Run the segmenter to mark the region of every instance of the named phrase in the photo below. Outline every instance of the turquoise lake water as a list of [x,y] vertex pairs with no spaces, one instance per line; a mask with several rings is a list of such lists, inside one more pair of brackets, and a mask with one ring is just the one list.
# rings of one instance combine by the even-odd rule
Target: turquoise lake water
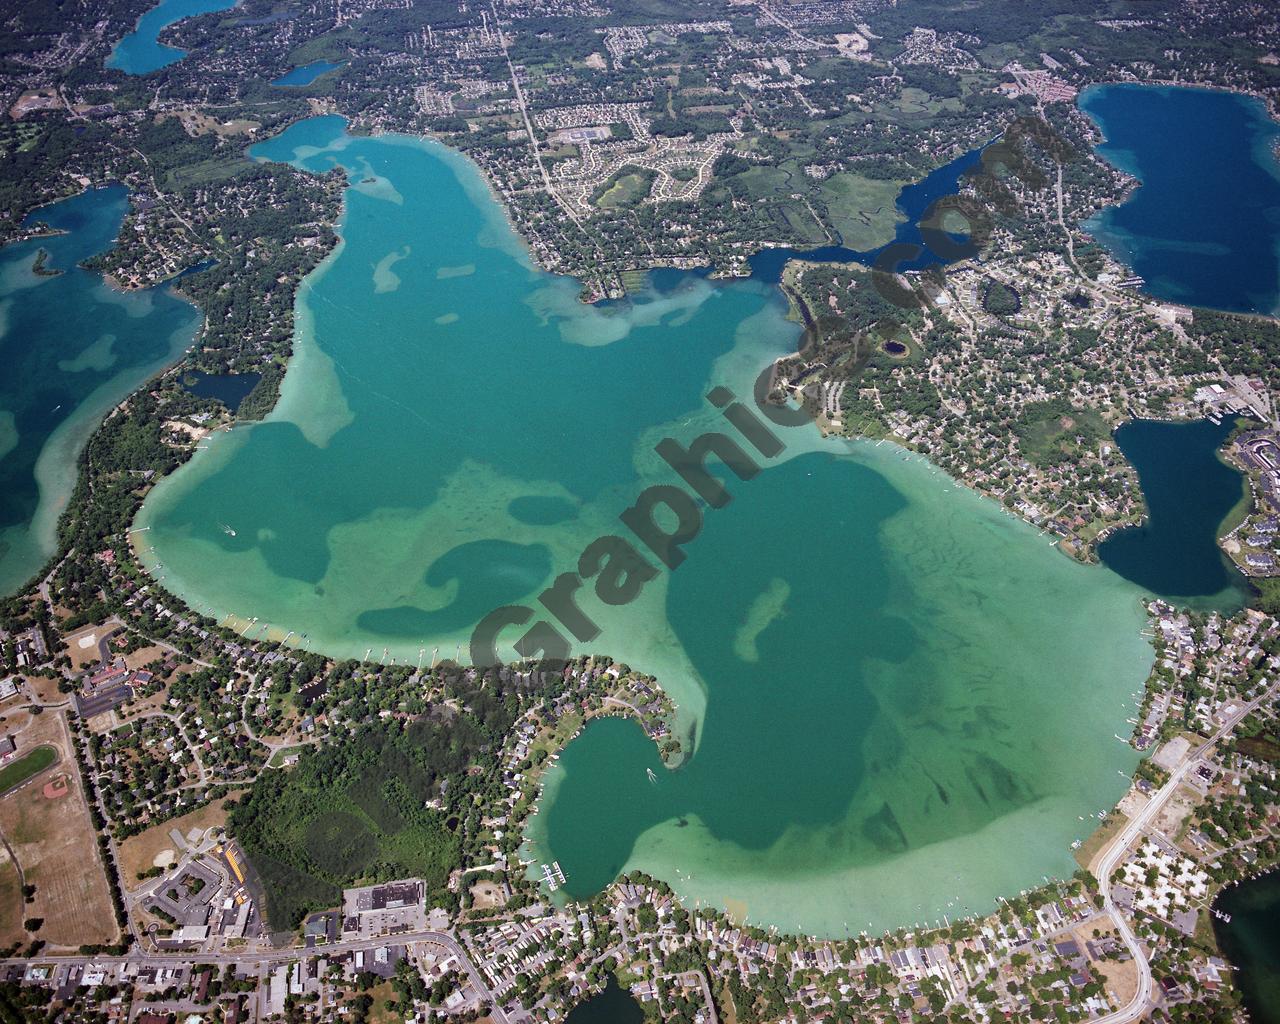
[[272,85],[280,87],[299,87],[309,85],[326,73],[342,67],[341,63],[318,60],[308,64],[296,67],[272,81]]
[[1227,514],[1244,495],[1247,484],[1242,474],[1219,457],[1219,449],[1234,429],[1230,420],[1217,425],[1209,421],[1182,423],[1141,420],[1125,423],[1116,431],[1116,441],[1130,463],[1138,470],[1149,519],[1141,526],[1116,531],[1099,546],[1098,555],[1105,565],[1153,594],[1187,606],[1230,613],[1242,607],[1250,592],[1247,581],[1217,545],[1217,532]]
[[[78,452],[106,412],[152,374],[177,357],[192,342],[198,323],[197,311],[164,288],[124,293],[110,288],[99,275],[80,269],[77,263],[110,247],[128,208],[127,190],[119,185],[93,190],[32,212],[27,222],[43,221],[62,233],[0,248],[0,361],[7,369],[0,377],[0,595],[16,592],[53,552],[56,521],[72,491]],[[60,272],[53,277],[35,273],[33,266],[41,249],[48,254],[44,269]]]
[[[578,600],[601,634],[574,651],[600,651],[658,676],[679,707],[677,729],[693,752],[676,772],[662,767],[655,746],[630,721],[602,720],[570,744],[553,773],[528,838],[532,857],[560,859],[575,896],[594,892],[624,866],[653,871],[691,900],[713,902],[753,921],[839,934],[991,907],[995,897],[1074,870],[1069,848],[1123,792],[1137,755],[1118,738],[1151,663],[1138,589],[1105,569],[1073,564],[1030,528],[893,445],[825,441],[808,425],[776,428],[784,446],[750,480],[729,476],[727,507],[701,506],[702,526],[675,572],[657,572],[631,604],[604,605],[587,584]],[[350,175],[340,246],[299,291],[296,347],[277,408],[263,424],[237,426],[152,491],[138,518],[140,557],[169,588],[247,633],[376,661],[462,654],[478,620],[500,605],[528,605],[598,537],[629,535],[618,517],[649,485],[680,482],[653,449],[664,436],[685,443],[726,423],[703,396],[718,384],[749,400],[756,375],[799,341],[777,287],[755,280],[716,284],[697,274],[658,274],[631,300],[594,308],[577,302],[578,284],[534,269],[473,164],[437,144],[392,136],[352,138],[339,118],[311,118],[251,152],[321,173],[340,164]]]
[[1146,281],[1146,292],[1167,300],[1234,311],[1274,314],[1280,306],[1280,166],[1273,151],[1280,130],[1260,100],[1223,91],[1124,84],[1091,87],[1080,94],[1079,104],[1107,137],[1098,152],[1114,165],[1140,179],[1141,184],[1122,205],[1107,208],[1084,226]]
[[122,38],[113,49],[106,62],[107,67],[135,75],[146,74],[160,69],[182,59],[186,54],[185,50],[159,43],[158,38],[163,29],[186,18],[233,8],[238,0],[162,0],[159,4],[140,17],[133,31]]

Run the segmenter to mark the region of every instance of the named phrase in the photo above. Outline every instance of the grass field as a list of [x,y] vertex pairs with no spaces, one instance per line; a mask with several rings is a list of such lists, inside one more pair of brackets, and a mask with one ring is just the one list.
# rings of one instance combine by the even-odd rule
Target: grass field
[[23,926],[24,902],[20,888],[18,872],[14,864],[0,847],[0,928],[0,946],[5,946],[24,941],[27,935]]
[[246,160],[241,157],[213,159],[199,162],[170,171],[165,177],[166,186],[173,189],[184,189],[197,185],[208,185],[233,177],[247,168]]
[[832,225],[845,247],[861,251],[875,249],[891,240],[902,217],[896,206],[896,198],[904,183],[900,181],[871,179],[851,172],[841,172],[827,179],[823,184],[821,193]]
[[[1013,428],[1024,456],[1037,466],[1046,467],[1076,456],[1078,447],[1096,448],[1098,444],[1110,438],[1111,430],[1098,412],[1091,409],[1072,409],[1061,400],[1028,404]],[[1077,436],[1083,439],[1079,446],[1076,442]]]
[[594,204],[601,209],[628,209],[637,205],[649,195],[655,175],[638,168],[624,168],[612,177],[602,188],[599,194],[594,200]]
[[6,793],[52,765],[58,760],[58,752],[54,747],[46,745],[39,747],[20,757],[0,770],[0,793]]

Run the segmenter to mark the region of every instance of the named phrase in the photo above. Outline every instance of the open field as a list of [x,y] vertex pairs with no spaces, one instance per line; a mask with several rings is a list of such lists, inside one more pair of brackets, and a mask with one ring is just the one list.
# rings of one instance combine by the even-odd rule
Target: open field
[[[22,866],[26,882],[36,886],[34,902],[26,907],[23,916],[45,919],[38,936],[52,945],[73,947],[85,943],[107,943],[116,939],[114,912],[88,809],[70,751],[70,740],[62,715],[48,712],[33,719],[20,736],[24,745],[47,744],[57,749],[65,764],[34,783],[24,786],[0,799],[0,827]],[[65,779],[63,788],[55,785]]]
[[159,120],[169,116],[178,119],[189,134],[196,136],[212,133],[225,137],[247,134],[251,134],[262,126],[259,122],[246,119],[239,119],[223,122],[205,113],[188,109],[159,114]]
[[[1137,964],[1131,960],[1119,963],[1107,960],[1093,961],[1093,969],[1105,979],[1105,986],[1121,1006],[1126,1005],[1136,992],[1138,983],[1138,975]],[[1092,935],[1081,930],[1074,935],[1082,949],[1086,939]],[[1114,935],[1113,929],[1102,930],[1102,936]]]
[[504,906],[505,898],[501,886],[491,881],[480,881],[471,885],[469,890],[472,897],[473,905],[476,909],[489,909]]
[[231,158],[215,158],[176,168],[167,172],[164,181],[165,187],[178,190],[200,185],[209,185],[235,176],[245,170],[245,159],[237,157]]
[[41,676],[26,677],[28,687],[37,702],[47,705],[52,704],[68,703],[71,699],[69,695],[60,691],[58,686],[59,680]]
[[148,664],[159,659],[163,659],[168,652],[163,648],[156,645],[149,645],[125,655],[124,660],[127,667],[131,670],[143,669]]
[[130,891],[142,885],[137,875],[155,866],[157,859],[167,854],[172,854],[172,863],[176,861],[180,855],[169,835],[170,831],[176,829],[184,836],[193,829],[205,829],[225,826],[227,814],[222,808],[222,801],[215,801],[199,809],[156,825],[124,840],[117,849],[123,884]]

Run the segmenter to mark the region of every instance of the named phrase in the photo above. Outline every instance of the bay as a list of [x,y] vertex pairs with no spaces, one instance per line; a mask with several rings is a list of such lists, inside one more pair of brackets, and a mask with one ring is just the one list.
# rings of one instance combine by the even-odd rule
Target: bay
[[185,50],[159,43],[159,35],[167,27],[189,17],[232,9],[238,0],[162,0],[140,17],[134,29],[120,40],[113,49],[106,62],[106,67],[136,75],[148,74],[181,60],[186,54]]

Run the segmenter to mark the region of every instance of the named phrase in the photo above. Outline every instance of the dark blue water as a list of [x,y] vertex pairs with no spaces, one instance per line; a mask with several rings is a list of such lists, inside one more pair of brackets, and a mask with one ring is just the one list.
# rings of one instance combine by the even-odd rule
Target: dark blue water
[[641,1024],[645,1018],[642,1008],[630,993],[619,985],[614,975],[610,974],[604,990],[575,1006],[566,1019],[566,1024]]
[[1116,431],[1116,442],[1138,473],[1150,517],[1143,525],[1116,531],[1098,547],[1099,558],[1111,569],[1160,597],[1195,606],[1237,609],[1247,594],[1247,582],[1217,545],[1218,530],[1227,514],[1243,496],[1245,484],[1242,474],[1219,458],[1218,451],[1233,429],[1230,422],[1215,424],[1207,420],[1188,423],[1136,420],[1125,424]]
[[1121,206],[1108,208],[1086,225],[1107,248],[1146,280],[1146,291],[1157,297],[1186,304],[1243,312],[1274,313],[1280,304],[1280,167],[1272,150],[1280,132],[1260,100],[1231,93],[1190,88],[1124,84],[1092,87],[1080,94],[1080,107],[1096,122],[1108,141],[1097,149],[1109,162],[1140,179],[1142,184]]
[[[196,311],[164,287],[123,293],[107,286],[100,275],[81,268],[80,262],[111,247],[128,208],[128,191],[121,185],[94,189],[33,212],[24,223],[44,222],[62,234],[15,243],[0,249],[0,459],[0,595],[17,589],[53,550],[53,523],[69,497],[79,450],[101,416],[190,343],[199,320]],[[40,250],[47,252],[46,270],[58,272],[52,276],[37,275],[31,268]]]
[[185,378],[182,386],[190,393],[198,397],[215,399],[223,403],[230,411],[235,412],[241,402],[252,390],[261,379],[261,375],[257,373],[225,374],[208,374],[201,371],[192,371],[184,377],[194,377],[194,381],[189,384]]
[[293,68],[288,72],[271,82],[272,86],[285,87],[299,87],[309,85],[324,74],[342,67],[342,63],[318,60],[308,64]]
[[1230,962],[1240,970],[1236,977],[1252,1024],[1280,1024],[1280,872],[1273,872],[1224,891],[1214,906],[1232,918],[1229,924],[1214,918],[1213,927],[1221,949]]
[[[788,247],[767,249],[753,255],[748,260],[752,278],[772,283],[778,282],[786,262],[794,258],[814,262],[859,263],[870,266],[891,246],[908,246],[894,265],[896,272],[917,271],[953,261],[932,251],[921,236],[920,223],[929,206],[938,199],[958,193],[961,178],[979,165],[984,146],[979,147],[936,169],[919,182],[903,187],[895,204],[906,219],[899,224],[893,241],[877,249],[863,252],[839,246],[827,246],[809,250],[798,250]],[[954,241],[963,241],[963,236],[952,236]]]

